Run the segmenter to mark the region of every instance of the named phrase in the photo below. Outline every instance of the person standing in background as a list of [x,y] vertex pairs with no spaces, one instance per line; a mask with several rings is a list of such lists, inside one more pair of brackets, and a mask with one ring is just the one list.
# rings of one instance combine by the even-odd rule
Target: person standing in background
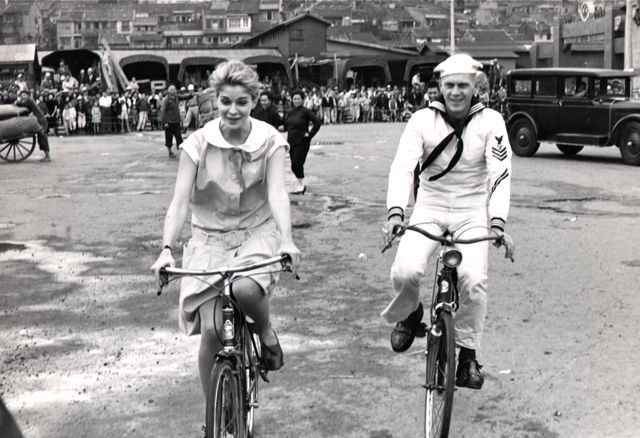
[[297,179],[297,187],[291,192],[294,194],[304,194],[306,191],[304,167],[305,161],[310,148],[310,142],[320,129],[321,123],[320,119],[309,109],[303,106],[305,96],[302,91],[297,90],[292,93],[291,97],[293,106],[286,116],[285,129],[288,134],[287,139],[290,145],[291,169]]
[[145,94],[141,92],[138,97],[136,101],[136,105],[138,113],[137,131],[144,131],[148,120],[149,103]]
[[265,91],[260,93],[258,103],[251,113],[251,117],[268,123],[275,128],[278,129],[285,123],[278,113],[277,109],[271,102],[271,98],[269,93]]
[[160,111],[160,120],[163,126],[165,134],[165,145],[168,150],[168,154],[169,158],[176,158],[176,155],[172,151],[173,141],[174,137],[176,141],[176,149],[178,149],[183,140],[181,134],[181,118],[178,97],[176,88],[174,85],[170,85],[167,90],[167,94],[163,100]]
[[30,96],[28,90],[22,90],[19,95],[15,103],[18,106],[26,108],[35,116],[41,128],[36,134],[40,150],[43,151],[44,155],[40,161],[45,162],[51,162],[50,153],[50,148],[47,135],[48,133],[48,129],[47,120],[44,114],[35,102]]

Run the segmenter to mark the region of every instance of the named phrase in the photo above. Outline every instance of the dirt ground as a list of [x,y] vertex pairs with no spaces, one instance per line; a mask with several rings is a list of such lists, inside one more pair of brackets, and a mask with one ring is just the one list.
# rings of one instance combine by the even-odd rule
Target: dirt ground
[[[26,163],[0,165],[0,393],[28,438],[199,437],[204,405],[196,370],[197,337],[185,337],[177,329],[177,290],[172,286],[159,298],[149,269],[161,244],[162,223],[175,177],[176,162],[167,159],[159,132],[123,136],[52,138],[53,163],[38,163],[38,151]],[[499,251],[492,251],[488,316],[480,359],[488,378],[482,391],[456,390],[452,437],[532,437],[618,438],[638,436],[640,417],[637,335],[640,310],[639,169],[622,164],[616,149],[587,150],[573,158],[563,158],[552,145],[544,145],[534,158],[514,158],[513,198],[509,229],[518,245],[515,263],[505,261]],[[402,128],[401,123],[322,127],[308,160],[308,194],[293,197],[294,235],[306,258],[298,281],[285,277],[273,297],[274,320],[285,352],[285,365],[262,390],[257,420],[257,437],[410,438],[420,436],[423,397],[424,341],[419,341],[405,354],[392,354],[388,339],[390,328],[378,317],[389,297],[388,272],[394,252],[380,254],[387,172]]]

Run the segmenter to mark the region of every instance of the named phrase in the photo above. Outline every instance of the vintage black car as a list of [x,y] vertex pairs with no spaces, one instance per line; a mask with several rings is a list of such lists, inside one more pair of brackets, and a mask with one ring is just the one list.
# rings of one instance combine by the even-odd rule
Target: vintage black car
[[589,68],[528,68],[512,70],[507,75],[507,124],[511,146],[515,154],[522,156],[533,156],[538,149],[541,141],[555,142],[559,150],[569,156],[577,154],[585,146],[618,146],[625,162],[634,165],[640,165],[640,101],[630,99],[632,72],[620,70]]

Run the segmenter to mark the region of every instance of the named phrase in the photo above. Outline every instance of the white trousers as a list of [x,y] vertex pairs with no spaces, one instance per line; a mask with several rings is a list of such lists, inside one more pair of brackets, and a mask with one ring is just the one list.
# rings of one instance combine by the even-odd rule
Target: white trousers
[[[472,349],[479,349],[486,312],[488,242],[482,242],[455,246],[462,254],[462,261],[458,269],[460,306],[455,316],[456,341],[458,345]],[[417,307],[420,300],[419,286],[420,280],[426,280],[430,295],[432,286],[430,279],[424,279],[429,256],[440,248],[440,244],[416,232],[408,231],[401,238],[391,270],[391,278],[394,297],[380,315],[392,324],[408,317]],[[410,220],[410,224],[416,224],[433,234],[442,235],[447,229],[456,237],[469,238],[487,235],[487,209],[452,209],[420,206],[416,206]]]

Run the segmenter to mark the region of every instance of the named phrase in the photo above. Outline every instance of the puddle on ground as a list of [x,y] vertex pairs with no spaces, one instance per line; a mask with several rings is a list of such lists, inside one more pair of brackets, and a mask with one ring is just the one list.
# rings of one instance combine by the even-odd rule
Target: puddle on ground
[[71,196],[72,195],[68,194],[55,193],[53,194],[39,196],[35,199],[46,199],[65,198],[70,198]]
[[626,217],[637,216],[640,208],[635,201],[626,202],[621,199],[598,197],[577,197],[575,198],[557,198],[543,199],[536,203],[532,203],[526,202],[518,206],[526,208],[533,208],[543,210],[549,210],[557,213],[566,214],[571,214],[575,216],[603,216]]
[[26,249],[26,245],[20,243],[6,242],[0,242],[0,254],[1,252],[14,251],[22,251]]

